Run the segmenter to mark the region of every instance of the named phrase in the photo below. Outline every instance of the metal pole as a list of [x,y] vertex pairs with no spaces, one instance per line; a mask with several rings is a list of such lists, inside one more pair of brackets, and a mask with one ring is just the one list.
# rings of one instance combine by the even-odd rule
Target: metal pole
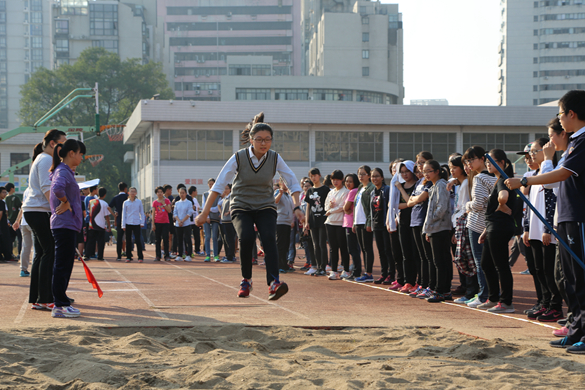
[[[579,258],[570,248],[566,243],[556,231],[531,203],[522,192],[517,189],[513,191],[515,191],[526,204],[551,232],[557,239],[560,244],[564,247],[578,264],[585,270],[585,265]],[[485,156],[490,162],[498,170],[500,174],[504,179],[508,179],[508,177],[498,164],[497,164],[489,154],[490,153],[486,153]]]

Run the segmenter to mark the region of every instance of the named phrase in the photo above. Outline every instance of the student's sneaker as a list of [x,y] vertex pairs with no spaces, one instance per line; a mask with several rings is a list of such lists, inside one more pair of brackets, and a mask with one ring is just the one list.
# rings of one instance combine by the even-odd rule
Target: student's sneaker
[[564,338],[551,341],[549,344],[551,347],[560,348],[566,348],[571,346],[577,343],[572,341],[567,337],[564,337]]
[[499,303],[495,306],[486,310],[489,312],[494,313],[513,313],[516,311],[515,310],[512,304],[508,305],[504,303],[500,302],[497,302]]
[[388,276],[382,283],[384,285],[392,285],[395,281],[393,278],[392,280],[392,276]]
[[284,269],[279,269],[279,274],[285,274],[288,272]]
[[134,260],[131,258],[128,259],[127,258],[125,262],[128,263],[132,262]]
[[168,256],[164,258],[164,261],[169,262],[171,260],[170,257],[168,257]]
[[242,279],[241,283],[240,284],[240,289],[237,296],[241,298],[243,298],[248,297],[253,288],[252,287],[252,281],[250,281],[246,279]]
[[523,275],[531,275],[530,270],[528,269],[524,270],[526,271],[521,271],[520,274]]
[[406,283],[399,291],[403,293],[409,293],[410,291],[414,286],[409,283]]
[[540,303],[536,303],[532,308],[524,310],[524,314],[528,315],[529,314],[532,312],[535,312],[541,310],[542,306]]
[[185,256],[184,261],[188,262],[192,261],[192,258],[189,256]]
[[143,263],[143,259],[138,259],[138,261],[137,259],[138,263]]
[[159,262],[162,260],[158,257],[154,259],[155,262]]
[[31,307],[31,309],[36,310],[45,310],[49,311],[53,309],[55,307],[54,304],[55,303],[33,303]]
[[566,326],[566,325],[568,321],[568,319],[566,318],[561,319],[557,320],[557,324],[562,326]]
[[485,303],[481,301],[479,297],[475,297],[474,300],[468,303],[467,302],[467,306],[472,308],[476,308],[482,304]]
[[[293,272],[297,270],[295,269],[293,264],[288,264],[288,266],[287,271],[289,272]],[[235,263],[235,258],[234,261]]]
[[373,282],[374,280],[372,275],[367,275],[366,273],[362,275],[362,276],[355,279],[356,282],[361,283]]
[[416,297],[417,298],[422,299],[426,299],[432,296],[435,293],[428,287],[427,287],[419,293]]
[[541,322],[555,322],[560,319],[564,317],[562,311],[560,311],[553,309],[549,309],[544,313],[538,316],[537,320]]
[[258,265],[258,263],[257,259],[253,259],[252,261],[252,265]]
[[391,290],[396,291],[400,290],[403,286],[398,281],[394,281],[390,286],[388,289]]
[[222,260],[221,263],[227,264],[231,264],[236,262],[235,258],[230,260],[226,258]]
[[76,309],[71,306],[65,306],[63,307],[54,307],[52,310],[52,317],[57,318],[72,318],[79,317],[81,312],[77,309]]
[[178,258],[177,257],[177,255],[173,253],[170,255],[171,260],[172,259]]
[[451,293],[447,294],[443,294],[435,292],[433,294],[425,300],[430,303],[436,303],[441,302],[452,299]]
[[471,298],[466,300],[464,303],[467,305],[469,303],[470,303],[475,300],[478,296],[478,294],[475,294],[475,296]]
[[340,280],[339,273],[337,272],[331,272],[329,276],[328,277],[329,280]]
[[304,273],[304,275],[308,275],[310,276],[316,273],[318,269],[311,267],[308,271]]
[[463,304],[464,304],[469,300],[464,296],[461,297],[454,300],[454,303]]
[[183,257],[181,256],[175,256],[177,257],[173,260],[178,261],[183,261]]
[[556,329],[552,331],[552,334],[557,337],[565,337],[568,335],[568,331],[569,329],[567,327],[563,326],[562,328]]
[[269,295],[268,299],[271,300],[277,300],[288,292],[288,287],[286,283],[275,280],[271,283],[271,284],[269,288]]
[[566,352],[576,354],[585,354],[585,343],[583,342],[578,342],[574,344],[566,349]]
[[546,313],[548,309],[544,307],[541,306],[541,307],[538,311],[534,311],[527,314],[527,317],[530,319],[536,319],[540,316]]
[[215,256],[214,258],[214,262],[220,262],[221,261],[219,257],[220,256]]
[[343,271],[340,275],[340,278],[343,279],[348,279],[353,276],[352,275],[350,272]]
[[205,252],[203,251],[199,252],[196,254],[200,256],[205,256]]
[[210,256],[206,256],[204,260],[204,262],[210,262],[211,260],[210,261]]
[[327,272],[323,270],[319,270],[313,275],[311,276],[327,276]]
[[119,262],[123,260],[121,258],[117,258],[117,259],[115,260]]
[[386,278],[382,276],[383,277],[377,278],[379,279],[374,280],[374,284],[382,284],[386,279]]
[[311,264],[309,263],[305,263],[303,267],[300,268],[301,271],[306,271],[310,269],[311,268]]
[[125,257],[126,255],[125,251],[124,253],[123,251],[121,254],[121,257]]
[[344,271],[343,265],[339,264],[341,265],[338,265],[337,270],[338,273],[340,273]]
[[410,297],[414,298],[424,290],[421,286],[418,286],[416,290],[408,294]]
[[490,309],[497,306],[500,303],[498,302],[493,302],[489,300],[488,299],[485,303],[481,303],[483,304],[477,306],[477,309],[484,310]]
[[332,270],[331,266],[329,265],[327,265],[325,271],[327,272],[331,272]]
[[29,272],[25,270],[21,270],[20,273],[20,277],[29,277],[30,275],[30,273]]

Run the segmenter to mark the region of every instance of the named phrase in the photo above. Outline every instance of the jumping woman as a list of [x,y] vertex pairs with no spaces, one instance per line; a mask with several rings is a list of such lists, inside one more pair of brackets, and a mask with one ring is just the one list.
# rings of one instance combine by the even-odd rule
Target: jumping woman
[[248,147],[240,150],[232,156],[224,166],[211,190],[203,211],[196,219],[196,223],[199,227],[204,223],[216,198],[221,194],[228,183],[233,183],[230,208],[233,224],[239,239],[242,276],[238,297],[248,297],[252,287],[252,256],[256,239],[254,225],[256,225],[265,253],[267,280],[269,287],[269,300],[276,300],[288,292],[288,286],[279,280],[278,256],[276,241],[276,226],[277,214],[273,191],[273,179],[277,171],[290,188],[294,205],[294,213],[299,220],[304,220],[304,213],[300,210],[299,195],[301,190],[296,177],[279,154],[270,149],[273,138],[273,131],[270,125],[263,122],[264,114],[260,112],[241,134],[242,145],[252,144]]

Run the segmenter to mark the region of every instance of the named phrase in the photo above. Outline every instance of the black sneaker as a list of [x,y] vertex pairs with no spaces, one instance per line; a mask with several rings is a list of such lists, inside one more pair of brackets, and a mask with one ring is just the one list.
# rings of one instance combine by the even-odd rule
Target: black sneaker
[[384,276],[380,277],[379,279],[374,280],[374,284],[382,284],[386,279],[386,277],[382,277]]
[[567,323],[567,319],[565,318],[563,319],[561,319],[557,320],[557,323],[561,326],[565,326]]
[[442,294],[435,292],[425,300],[427,300],[427,302],[434,303],[442,302],[446,300],[446,294]]
[[528,315],[529,314],[533,312],[537,312],[537,311],[541,310],[542,306],[539,302],[532,307],[532,308],[524,310],[524,314]]
[[544,307],[540,306],[542,307],[537,311],[533,311],[528,313],[527,316],[530,319],[535,319],[544,314],[548,311],[548,309]]
[[549,309],[544,313],[542,314],[537,317],[537,320],[541,322],[554,322],[564,317],[562,311],[560,311],[553,309]]
[[155,262],[159,262],[162,260],[158,257],[154,259]]
[[577,343],[572,341],[567,337],[564,337],[564,338],[551,341],[549,344],[551,347],[560,348],[565,348],[573,345]]
[[585,354],[585,343],[583,342],[578,342],[574,344],[566,349],[566,351],[569,353],[580,354]]

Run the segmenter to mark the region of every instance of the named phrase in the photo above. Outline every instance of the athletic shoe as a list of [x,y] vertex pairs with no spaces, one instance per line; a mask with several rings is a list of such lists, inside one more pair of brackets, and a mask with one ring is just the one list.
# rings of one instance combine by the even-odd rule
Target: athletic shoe
[[563,338],[551,341],[549,344],[551,347],[560,348],[565,348],[573,345],[578,342],[575,342],[571,341],[567,336]]
[[468,303],[467,302],[467,306],[472,308],[476,308],[482,304],[485,303],[481,301],[479,297],[475,297],[474,300]]
[[214,258],[214,262],[220,262],[221,260],[220,261],[219,256],[215,256]]
[[384,285],[391,285],[396,281],[391,277],[393,276],[389,276],[381,283]]
[[411,293],[415,291],[419,286],[420,285],[416,284],[407,292],[410,293]]
[[515,310],[512,304],[508,305],[504,303],[500,302],[497,302],[499,303],[495,306],[487,309],[488,312],[495,313],[513,313],[516,311]]
[[304,275],[308,275],[310,276],[316,273],[318,269],[311,267],[308,271],[304,273]]
[[374,280],[374,284],[382,284],[386,279],[386,278],[382,276],[383,277],[377,278],[379,279]]
[[566,337],[568,334],[568,328],[564,326],[562,328],[556,329],[552,331],[552,334],[557,337]]
[[414,286],[409,283],[406,283],[399,291],[403,293],[409,293],[410,291]]
[[499,302],[493,302],[489,300],[488,299],[485,303],[481,303],[483,304],[477,306],[477,309],[484,310],[490,309],[497,306]]
[[533,305],[533,307],[529,309],[524,310],[524,314],[529,314],[541,310],[542,306],[540,303],[536,303],[538,304]]
[[248,279],[243,279],[240,284],[240,289],[237,296],[241,298],[243,298],[248,297],[253,288],[252,287],[252,282],[247,280]]
[[[287,271],[283,269],[279,269],[279,274],[286,274],[287,272]],[[222,262],[224,262],[223,259]]]
[[25,270],[21,270],[20,273],[20,277],[29,277],[30,275],[30,273],[29,272]]
[[303,267],[300,268],[301,271],[306,271],[310,269],[311,267],[310,263],[305,263]]
[[230,260],[226,258],[227,259],[222,260],[221,263],[228,264],[235,263],[235,259],[231,260]]
[[183,257],[182,256],[178,256],[173,260],[178,261],[183,261]]
[[566,351],[569,353],[580,354],[585,354],[585,343],[583,342],[578,342],[574,344],[566,349]]
[[210,261],[210,256],[206,256],[204,260],[204,262],[210,262],[211,260]]
[[531,275],[530,270],[528,269],[524,270],[526,271],[521,271],[520,274],[523,275]]
[[104,259],[103,258],[99,258],[96,260],[100,261],[104,261]]
[[77,309],[76,309],[71,306],[65,306],[63,307],[54,307],[52,310],[52,317],[57,318],[72,318],[79,317],[81,312]]
[[340,280],[339,273],[337,272],[331,272],[329,276],[328,277],[329,280]]
[[143,259],[138,259],[138,263],[143,263]]
[[268,299],[271,300],[277,300],[288,292],[288,287],[286,283],[274,280],[271,284],[269,288],[269,295]]
[[154,259],[155,262],[159,262],[162,260],[158,257]]
[[126,261],[124,262],[129,263],[133,261],[133,259],[132,259],[126,259]]
[[331,266],[329,265],[327,265],[325,271],[327,272],[331,272],[332,270]]
[[172,259],[178,258],[177,257],[177,255],[173,253],[170,255],[171,260]]
[[[296,271],[296,270],[292,264],[288,264],[287,272],[288,270],[288,272],[292,272]],[[235,262],[235,258],[233,261]]]
[[258,250],[257,256],[260,257],[264,257],[264,253],[261,249],[259,252]]
[[344,271],[343,265],[339,264],[341,265],[338,265],[337,270],[338,273],[340,273]]
[[541,322],[555,322],[560,319],[564,317],[562,311],[560,311],[553,309],[549,309],[544,313],[538,316],[537,320]]
[[116,261],[120,262],[121,260],[121,258],[117,258]]
[[447,294],[443,294],[435,292],[433,294],[425,300],[430,303],[435,303],[442,302],[450,298],[451,300],[452,298],[451,293]]
[[192,261],[192,258],[190,256],[186,256],[184,259],[184,261],[188,261],[188,262]]
[[126,255],[125,251],[124,253],[123,251],[121,254],[121,257],[125,257]]
[[399,283],[400,282],[394,281],[394,283],[390,285],[389,290],[397,291],[401,289],[404,286]]
[[319,271],[318,271],[314,274],[311,276],[327,276],[327,273],[325,271],[321,270]]
[[424,290],[425,289],[420,286],[418,286],[416,290],[408,294],[410,297],[414,298]]
[[475,294],[475,296],[469,299],[468,299],[464,302],[466,305],[474,300],[478,297],[478,294]]
[[258,265],[258,263],[257,259],[253,259],[252,261],[252,265]]
[[417,298],[422,299],[426,299],[433,295],[435,293],[428,287],[427,287],[419,293],[416,297]]
[[356,282],[361,283],[373,282],[374,280],[372,275],[363,274],[362,276],[355,279]]
[[198,254],[196,255],[205,256],[205,252],[204,251],[200,251],[202,252],[196,253]]
[[566,318],[561,319],[557,320],[557,324],[561,325],[562,326],[566,326],[568,319]]
[[170,256],[169,258],[168,256],[164,258],[164,261],[169,262],[170,260]]
[[461,297],[454,300],[454,303],[460,304],[464,304],[469,300],[464,296]]
[[530,319],[536,319],[540,316],[546,313],[548,309],[544,308],[546,307],[541,307],[538,311],[532,312],[531,312],[526,316]]
[[55,307],[54,304],[55,303],[33,303],[31,307],[31,309],[36,310],[46,310],[50,311],[51,310]]
[[352,275],[350,272],[343,271],[340,276],[341,279],[348,279],[353,276]]

